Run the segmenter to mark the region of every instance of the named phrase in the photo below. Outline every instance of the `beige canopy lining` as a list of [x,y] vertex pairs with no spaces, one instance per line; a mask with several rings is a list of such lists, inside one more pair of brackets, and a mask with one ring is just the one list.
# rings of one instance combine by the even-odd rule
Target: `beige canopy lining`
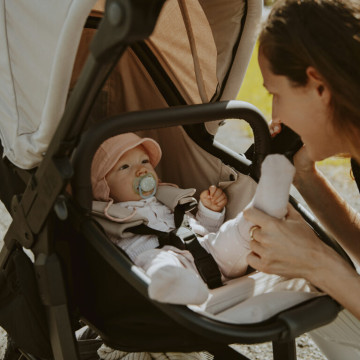
[[187,8],[186,1],[182,0],[178,0],[180,9],[184,22],[189,41],[191,51],[193,59],[196,80],[202,102],[204,103],[208,102],[208,97],[207,99],[204,81],[201,70],[200,62],[196,47],[194,35],[193,30],[190,19],[189,13]]
[[[71,86],[75,83],[87,53],[87,47],[92,37],[91,31],[86,29],[81,37],[84,23],[93,7],[95,16],[101,14],[105,1],[85,0],[68,0],[56,1],[22,0],[10,1],[0,0],[0,82],[0,134],[5,156],[18,167],[28,169],[35,167],[40,163],[64,111],[72,72]],[[228,100],[236,97],[254,45],[256,36],[256,27],[261,15],[262,0],[247,0],[245,13],[244,0],[166,0],[154,32],[146,42],[177,89],[188,104],[200,103],[218,97],[220,86],[222,90],[221,99]],[[99,96],[103,105],[107,101],[106,110],[103,106],[95,118],[120,112],[168,106],[144,67],[129,48]],[[241,33],[239,47],[237,41]],[[76,51],[78,56],[74,66]],[[216,125],[210,132],[216,131]],[[246,21],[241,21],[245,15]]]
[[[222,1],[220,6],[215,1],[179,0],[167,0],[153,33],[146,43],[187,104],[207,102],[211,99],[218,99],[222,88],[222,95],[219,100],[227,100],[235,98],[240,87],[256,38],[256,31],[261,13],[261,1],[250,1],[245,5],[244,1],[226,0]],[[127,101],[121,101],[125,107],[124,111],[140,109],[147,109],[162,106],[167,106],[165,99],[154,99],[152,92],[157,92],[156,85],[147,89],[149,79],[145,69],[141,69],[136,75],[136,81],[140,81],[141,91],[131,91],[131,96],[124,95]],[[212,135],[216,133],[219,121],[205,124],[207,129]],[[132,64],[128,62],[126,72],[132,66],[139,68],[139,64]],[[138,100],[135,96],[140,96],[142,107],[137,109]],[[146,79],[143,84],[140,79],[142,74]],[[116,71],[120,72],[124,70],[120,66]],[[144,102],[145,93],[149,93],[148,97]],[[237,45],[240,50],[236,52]]]
[[[184,0],[178,1],[171,0],[166,2],[154,32],[149,41],[151,49],[158,59],[160,63],[188,103],[197,103],[206,102],[215,97],[218,91],[223,85],[224,80],[234,59],[234,55],[241,31],[242,21],[245,11],[244,1],[224,0],[221,4],[211,1]],[[173,40],[169,42],[170,32]],[[230,99],[236,97],[235,93]],[[247,63],[243,66],[246,70]],[[237,82],[243,79],[233,80]]]
[[[188,103],[208,102],[216,93],[218,87],[222,84],[232,62],[234,50],[241,32],[242,19],[245,14],[245,2],[237,0],[224,0],[220,3],[213,1],[183,0],[167,0],[164,5],[154,32],[148,41],[149,45],[161,64],[180,91]],[[96,4],[95,8],[98,12],[104,5],[104,0]]]
[[197,0],[187,0],[185,5],[181,6],[177,0],[170,0],[165,3],[157,24],[152,35],[146,42],[153,53],[184,99],[189,104],[202,102],[201,95],[205,99],[211,99],[216,90],[218,82],[216,78],[216,47],[211,33],[211,29],[202,8]]
[[[167,0],[164,5],[153,34],[147,42],[152,51],[188,103],[207,102],[214,94],[214,84],[216,89],[216,78],[211,76],[216,75],[216,47],[213,41],[210,26],[201,6],[197,0]],[[99,1],[94,8],[96,11],[103,10],[104,1]],[[169,42],[169,35],[172,36]]]

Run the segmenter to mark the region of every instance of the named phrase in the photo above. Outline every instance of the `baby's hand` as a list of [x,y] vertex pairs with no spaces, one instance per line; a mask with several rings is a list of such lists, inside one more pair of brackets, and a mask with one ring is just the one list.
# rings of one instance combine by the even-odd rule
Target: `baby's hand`
[[208,190],[204,190],[200,195],[200,199],[204,206],[209,209],[216,212],[221,212],[226,205],[227,203],[227,197],[223,190],[213,185],[211,185]]

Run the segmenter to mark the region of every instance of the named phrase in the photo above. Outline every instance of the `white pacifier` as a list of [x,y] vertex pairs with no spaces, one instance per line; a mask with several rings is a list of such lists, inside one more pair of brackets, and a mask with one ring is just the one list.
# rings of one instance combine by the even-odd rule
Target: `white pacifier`
[[[157,189],[157,185],[155,177],[150,173],[149,173],[142,176],[138,177],[134,180],[134,191],[142,197],[140,198],[146,199],[151,197],[155,194]],[[149,195],[144,195],[144,193],[148,193],[151,192]]]

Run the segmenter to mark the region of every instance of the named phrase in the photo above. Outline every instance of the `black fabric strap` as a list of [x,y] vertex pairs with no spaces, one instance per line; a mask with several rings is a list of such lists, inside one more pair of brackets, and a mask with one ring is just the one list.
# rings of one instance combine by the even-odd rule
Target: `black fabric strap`
[[197,206],[197,202],[195,201],[193,202],[183,204],[179,204],[175,207],[174,212],[174,217],[175,227],[178,228],[183,225],[181,224],[183,223],[185,214],[193,210]]
[[189,225],[186,214],[194,209],[197,205],[196,201],[191,203],[179,204],[175,207],[174,213],[176,229],[171,232],[172,239],[174,238],[180,238],[185,247],[193,256],[195,264],[200,275],[209,288],[212,289],[222,286],[221,274],[217,264],[211,254],[208,253],[200,244],[196,236],[192,231]]
[[193,255],[195,264],[197,268],[200,275],[210,289],[221,287],[223,285],[221,279],[221,274],[218,266],[211,254],[210,254],[202,247],[197,238],[195,234],[190,238],[189,236],[185,241],[186,249]]
[[219,268],[211,254],[210,254],[202,247],[197,238],[188,226],[182,226],[169,232],[163,232],[149,227],[143,224],[141,224],[128,230],[136,234],[147,235],[155,235],[158,237],[160,248],[166,245],[170,245],[178,248],[182,250],[188,250],[192,255],[199,274],[210,289],[216,288],[222,286],[221,275]]
[[186,249],[185,245],[182,240],[178,237],[176,235],[176,229],[170,232],[165,232],[151,228],[143,224],[136,226],[128,229],[128,231],[134,233],[134,234],[147,235],[154,235],[158,237],[159,243],[159,248],[166,246],[164,245],[169,245],[174,246],[182,250]]

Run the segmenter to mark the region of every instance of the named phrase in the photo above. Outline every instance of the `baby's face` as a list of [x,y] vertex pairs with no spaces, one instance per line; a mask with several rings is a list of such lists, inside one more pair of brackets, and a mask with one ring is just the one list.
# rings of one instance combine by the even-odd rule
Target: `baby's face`
[[[137,147],[129,150],[120,158],[112,169],[105,177],[110,189],[110,197],[114,199],[115,202],[134,201],[141,200],[141,196],[134,190],[134,180],[139,177],[149,173],[153,175],[158,185],[158,177],[154,169],[149,160],[149,156],[141,145]],[[143,194],[147,196],[147,193]]]

